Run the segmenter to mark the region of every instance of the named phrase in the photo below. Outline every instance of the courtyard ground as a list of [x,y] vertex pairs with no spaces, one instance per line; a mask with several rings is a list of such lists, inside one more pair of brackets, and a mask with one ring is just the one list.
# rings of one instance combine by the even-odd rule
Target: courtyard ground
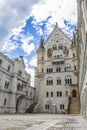
[[32,114],[16,115],[18,114],[10,115],[12,114],[8,115],[7,114],[5,115],[1,114],[0,117],[0,130],[87,130],[87,123],[86,119],[85,119],[79,115],[67,115],[51,114]]

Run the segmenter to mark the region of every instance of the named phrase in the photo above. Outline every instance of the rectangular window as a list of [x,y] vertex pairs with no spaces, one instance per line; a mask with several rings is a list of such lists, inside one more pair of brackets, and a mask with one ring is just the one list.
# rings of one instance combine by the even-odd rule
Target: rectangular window
[[64,108],[64,104],[60,104],[60,109],[63,110]]
[[57,90],[57,97],[59,97],[59,92]]
[[57,91],[57,97],[62,97],[62,92],[61,91]]
[[49,97],[49,92],[46,92],[46,97]]
[[49,104],[46,104],[45,107],[45,109],[49,109]]
[[60,97],[62,97],[62,92],[60,92]]
[[51,97],[53,97],[53,92],[51,92]]

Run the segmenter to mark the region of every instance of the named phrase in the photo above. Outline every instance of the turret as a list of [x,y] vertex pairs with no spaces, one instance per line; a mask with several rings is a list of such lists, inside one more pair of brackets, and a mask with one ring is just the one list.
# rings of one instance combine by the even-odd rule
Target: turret
[[73,38],[71,48],[73,57],[72,62],[73,60],[74,70],[75,71],[73,71],[76,76],[78,73],[78,62],[77,51],[76,47],[77,49],[76,42],[77,42],[76,35],[77,35],[75,30],[73,33]]
[[42,37],[41,35],[41,37],[40,44],[38,49],[37,52],[38,57],[37,66],[37,74],[36,74],[38,78],[42,78],[44,75],[44,55],[45,51],[44,44],[44,39]]

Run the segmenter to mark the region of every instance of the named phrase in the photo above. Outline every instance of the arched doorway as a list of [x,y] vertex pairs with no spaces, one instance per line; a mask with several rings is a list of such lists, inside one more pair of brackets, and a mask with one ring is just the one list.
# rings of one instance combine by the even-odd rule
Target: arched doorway
[[77,92],[78,91],[74,90],[72,92],[72,97],[75,98],[77,97]]
[[22,108],[22,99],[26,96],[24,95],[19,95],[21,96],[17,97],[16,102],[16,112],[21,112]]

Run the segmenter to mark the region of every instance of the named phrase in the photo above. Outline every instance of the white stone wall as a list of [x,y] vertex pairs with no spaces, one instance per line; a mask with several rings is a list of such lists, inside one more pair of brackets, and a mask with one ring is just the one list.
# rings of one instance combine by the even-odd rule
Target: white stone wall
[[[44,76],[41,78],[36,75],[35,79],[35,83],[36,91],[37,92],[36,97],[38,96],[39,97],[38,102],[38,106],[39,112],[43,112],[56,113],[64,113],[65,111],[65,107],[64,109],[60,109],[60,105],[63,104],[66,108],[66,103],[67,99],[66,95],[66,91],[68,91],[68,97],[70,94],[70,87],[69,85],[65,85],[65,77],[69,75],[70,76],[72,77],[72,84],[77,84],[77,76],[75,76],[73,72],[74,70],[74,68],[72,60],[73,57],[72,54],[70,47],[72,43],[70,39],[59,29],[57,25],[56,25],[53,31],[48,38],[44,44],[45,51],[44,58]],[[62,55],[63,60],[64,58],[64,63],[56,64],[56,65],[52,63],[52,59],[53,60],[55,55]],[[66,57],[65,54],[63,52],[63,48],[62,50],[56,49],[58,50],[53,50],[53,47],[54,43],[57,47],[60,45],[62,45],[64,49],[65,45],[69,51],[69,53]],[[53,85],[47,85],[47,79],[48,77],[52,77],[53,81]],[[52,56],[51,58],[48,57],[47,52],[50,47],[53,51]],[[65,72],[65,68],[66,64],[70,64],[71,68],[72,69],[68,72]],[[61,85],[57,85],[57,77],[60,77],[61,79]],[[53,68],[53,72],[51,73],[47,73],[47,68]],[[62,96],[61,97],[57,97],[57,92],[59,91],[60,93],[60,91],[62,92]],[[56,69],[58,67],[62,68],[61,69],[61,72],[57,72]],[[47,104],[49,104],[49,109],[46,109],[45,106]],[[46,93],[48,92],[49,93],[49,97],[46,97]],[[53,97],[51,97],[51,92],[53,92]],[[42,64],[39,65],[42,66]]]
[[[29,74],[25,71],[25,67],[23,57],[17,58],[13,61],[6,56],[0,52],[0,100],[1,98],[0,103],[0,113],[6,113],[4,112],[11,113],[15,113],[16,111],[19,112],[26,112],[26,111],[29,107],[31,104],[32,103],[34,102],[35,90],[34,88],[30,86],[30,74]],[[18,90],[18,85],[20,82],[20,87]],[[20,70],[20,75],[18,74],[19,72]],[[18,100],[18,104],[17,106],[17,102]],[[23,89],[22,87],[23,84]],[[18,99],[19,97],[19,101]],[[9,85],[6,85],[7,84]]]
[[84,1],[80,0],[82,1],[77,1],[78,11],[78,39],[79,51],[80,49],[79,53],[78,58],[79,56],[79,90],[80,94],[81,110],[81,114],[85,117],[87,117],[86,112],[87,102],[86,104],[87,94],[87,90],[86,92],[87,84],[87,77],[86,79],[87,75],[87,66],[86,68],[87,64],[87,46],[86,48],[87,44],[86,46],[87,42],[87,1],[85,0]]

